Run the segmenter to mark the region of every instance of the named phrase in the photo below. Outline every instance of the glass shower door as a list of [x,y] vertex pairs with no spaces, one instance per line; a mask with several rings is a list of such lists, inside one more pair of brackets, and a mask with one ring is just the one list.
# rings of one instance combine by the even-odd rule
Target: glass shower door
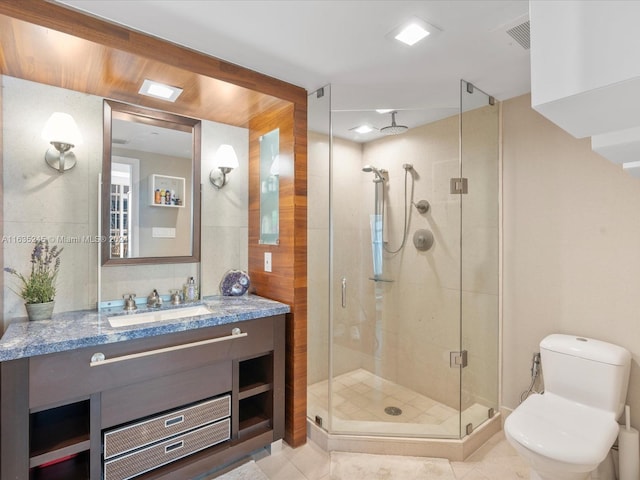
[[468,353],[468,366],[462,369],[461,412],[462,436],[470,432],[491,417],[498,409],[498,337],[499,300],[498,293],[499,263],[499,144],[499,105],[488,95],[469,83],[461,81],[460,137],[461,141],[461,176],[467,180],[467,192],[461,195],[462,266],[461,275],[461,288],[462,346]]
[[[460,368],[450,363],[460,349],[460,195],[450,191],[451,178],[460,177],[458,108],[448,118],[410,129],[399,135],[378,134],[370,141],[360,142],[349,139],[334,126],[331,143],[330,246],[330,328],[328,420],[322,419],[331,433],[411,437],[460,438]],[[334,111],[331,118],[333,126],[353,124],[358,112]],[[413,235],[432,235],[435,243],[426,252],[415,247]],[[431,205],[427,212],[420,213],[414,205],[424,199]],[[380,127],[390,122],[390,118],[380,116]],[[398,111],[396,121],[402,125],[403,111]]]
[[330,346],[329,323],[329,204],[331,137],[330,111],[331,107],[331,86],[326,86],[308,95],[308,164],[307,173],[308,177],[307,198],[308,205],[307,266],[308,287],[307,292],[307,323],[308,327],[307,370],[308,387],[307,392],[307,416],[326,429],[329,421],[328,407],[329,373],[329,350]]

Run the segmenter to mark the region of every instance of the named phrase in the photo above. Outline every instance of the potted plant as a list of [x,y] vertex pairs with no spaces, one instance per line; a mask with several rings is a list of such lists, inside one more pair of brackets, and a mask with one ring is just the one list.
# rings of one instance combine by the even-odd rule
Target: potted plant
[[21,283],[20,291],[11,290],[23,298],[29,319],[34,320],[50,319],[54,308],[54,300],[56,292],[56,282],[61,260],[60,255],[63,249],[56,246],[50,247],[47,239],[41,239],[36,242],[31,255],[31,273],[27,278],[12,268],[8,267],[3,270],[17,277]]

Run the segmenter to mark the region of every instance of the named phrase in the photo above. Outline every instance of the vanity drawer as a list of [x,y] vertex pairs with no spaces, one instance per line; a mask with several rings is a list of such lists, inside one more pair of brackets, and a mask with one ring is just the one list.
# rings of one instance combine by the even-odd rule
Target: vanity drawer
[[105,460],[173,436],[230,416],[230,394],[194,405],[190,407],[178,410],[144,421],[139,422],[109,431],[104,433],[103,451]]
[[215,364],[170,375],[161,376],[137,383],[101,392],[101,429],[106,430],[158,415],[161,412],[167,412],[182,408],[187,405],[192,405],[205,399],[209,399],[221,396],[232,390],[232,361],[223,361]]
[[125,480],[136,476],[209,447],[230,439],[230,419],[228,418],[171,439],[104,462],[104,480]]
[[[141,382],[150,379],[178,373],[223,361],[254,355],[273,349],[273,316],[259,319],[212,327],[109,344],[34,357],[29,360],[29,407],[34,408],[71,400],[95,393]],[[92,362],[92,357],[99,352],[103,354],[106,360],[102,362]],[[241,328],[242,335],[232,335],[232,329]]]

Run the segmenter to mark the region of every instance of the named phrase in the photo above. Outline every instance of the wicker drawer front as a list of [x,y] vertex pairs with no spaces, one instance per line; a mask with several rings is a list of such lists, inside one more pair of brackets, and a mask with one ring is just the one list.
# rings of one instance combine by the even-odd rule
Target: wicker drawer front
[[229,439],[230,435],[230,418],[218,422],[195,430],[185,434],[105,462],[104,467],[104,480],[124,480],[132,478],[138,475],[214,445]]
[[230,415],[230,395],[221,397],[198,404],[191,407],[179,410],[148,420],[106,432],[104,436],[104,456],[105,460],[170,437],[210,423]]

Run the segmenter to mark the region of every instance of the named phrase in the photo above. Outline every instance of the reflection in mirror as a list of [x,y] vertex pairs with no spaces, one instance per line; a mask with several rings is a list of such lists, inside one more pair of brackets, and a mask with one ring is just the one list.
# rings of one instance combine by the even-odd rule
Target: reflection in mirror
[[279,243],[279,176],[280,172],[279,157],[279,129],[276,129],[260,137],[260,185],[261,189],[260,196],[260,244],[266,244],[275,245]]
[[104,135],[101,222],[102,233],[109,241],[103,243],[102,260],[103,265],[130,264],[181,263],[199,261],[200,234],[200,121],[163,112],[105,100],[104,105]]

